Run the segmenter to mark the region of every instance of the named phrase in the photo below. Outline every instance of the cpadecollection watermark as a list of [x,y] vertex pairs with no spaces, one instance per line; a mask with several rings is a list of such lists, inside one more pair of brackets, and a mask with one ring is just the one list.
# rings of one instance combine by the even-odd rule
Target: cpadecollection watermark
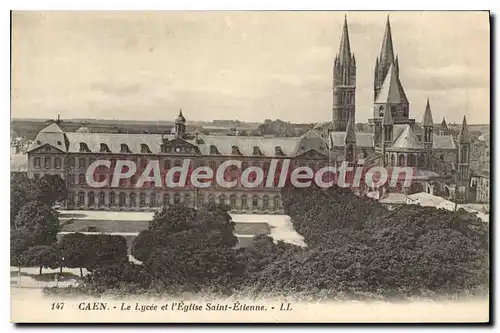
[[[221,163],[215,168],[207,166],[194,166],[191,159],[184,159],[181,165],[171,167],[166,170],[161,168],[159,160],[151,160],[140,170],[134,160],[117,160],[97,160],[90,164],[86,172],[86,181],[88,186],[96,188],[109,187],[113,188],[127,186],[138,188],[147,187],[166,188],[192,187],[207,188],[215,185],[225,188],[254,188],[258,187],[273,188],[282,188],[288,183],[299,188],[310,187],[313,183],[321,188],[327,188],[335,185],[345,188],[355,188],[364,185],[376,188],[388,185],[392,187],[402,186],[409,187],[415,177],[416,168],[408,167],[386,167],[378,166],[364,167],[364,160],[359,160],[354,163],[343,162],[335,165],[327,165],[315,170],[308,166],[299,166],[291,168],[289,159],[272,159],[266,169],[255,165],[242,168],[242,160],[228,160]],[[131,179],[135,181],[126,181]]]

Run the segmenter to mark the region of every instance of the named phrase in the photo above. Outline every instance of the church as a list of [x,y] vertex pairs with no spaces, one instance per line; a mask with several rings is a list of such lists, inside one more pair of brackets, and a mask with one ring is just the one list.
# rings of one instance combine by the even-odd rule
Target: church
[[330,140],[331,153],[335,159],[345,159],[349,161],[364,159],[371,165],[392,166],[409,166],[417,169],[417,176],[420,181],[414,182],[414,188],[406,190],[413,192],[422,191],[454,198],[457,188],[462,195],[462,199],[466,199],[470,175],[469,162],[471,141],[465,116],[458,137],[454,138],[449,131],[444,117],[439,127],[435,125],[429,98],[427,101],[423,118],[419,124],[410,117],[410,104],[399,75],[400,71],[398,58],[395,54],[393,45],[390,21],[388,15],[379,56],[375,60],[372,116],[369,120],[369,132],[356,132],[355,124],[356,116],[356,59],[350,47],[347,17],[344,22],[339,51],[334,60],[333,73],[333,94],[332,123],[322,127],[323,132]]
[[[469,164],[471,142],[465,117],[459,135],[455,138],[449,133],[445,120],[438,126],[434,123],[430,102],[427,101],[424,118],[418,123],[410,117],[409,102],[399,76],[400,71],[398,59],[394,54],[390,23],[387,19],[380,55],[375,60],[373,107],[373,116],[369,121],[369,131],[362,132],[356,131],[356,58],[351,50],[346,17],[343,27],[339,51],[333,63],[333,95],[332,118],[327,126],[316,126],[300,137],[241,136],[218,136],[186,131],[187,121],[181,110],[177,116],[173,133],[137,134],[93,132],[85,127],[75,132],[63,131],[63,124],[54,122],[39,132],[28,150],[28,177],[37,177],[47,174],[57,174],[66,180],[69,189],[64,208],[69,209],[121,211],[152,211],[162,206],[180,203],[197,208],[209,202],[216,202],[230,206],[231,212],[250,213],[283,214],[279,189],[262,186],[254,188],[223,188],[216,185],[200,189],[189,184],[182,188],[135,188],[135,182],[142,171],[139,167],[136,175],[126,179],[117,189],[107,186],[100,188],[89,187],[85,178],[86,169],[96,159],[128,159],[139,165],[147,165],[150,160],[159,160],[162,173],[188,159],[195,161],[196,166],[207,166],[214,170],[226,160],[241,160],[243,169],[256,165],[267,173],[272,159],[290,160],[290,167],[307,166],[316,171],[328,165],[338,165],[345,160],[354,164],[363,158],[365,167],[376,166],[408,166],[416,169],[416,179],[409,188],[402,189],[407,193],[425,192],[457,199],[457,192],[466,200],[470,175]],[[113,168],[98,175],[104,179],[113,175]],[[362,195],[374,189],[365,188],[358,189]],[[377,191],[381,196],[388,188]]]

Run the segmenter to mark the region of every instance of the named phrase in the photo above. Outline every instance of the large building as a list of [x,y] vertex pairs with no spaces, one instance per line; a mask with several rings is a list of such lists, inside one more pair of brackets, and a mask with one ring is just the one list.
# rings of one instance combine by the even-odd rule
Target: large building
[[[319,126],[298,137],[267,137],[205,135],[186,131],[186,120],[181,111],[176,119],[173,133],[157,134],[93,133],[85,128],[72,132],[64,132],[56,121],[41,131],[29,149],[29,176],[33,177],[45,174],[58,174],[67,181],[70,191],[65,207],[69,209],[123,210],[150,210],[164,205],[181,202],[191,206],[199,207],[210,201],[223,202],[231,206],[232,212],[263,213],[282,213],[279,188],[268,188],[263,185],[253,188],[239,186],[229,189],[215,185],[205,188],[196,188],[189,184],[181,188],[133,187],[142,171],[139,167],[135,176],[120,183],[118,188],[104,187],[96,189],[88,186],[85,177],[86,168],[97,159],[129,159],[144,167],[149,160],[159,160],[162,173],[190,158],[196,166],[208,166],[214,169],[228,159],[242,161],[242,168],[249,166],[259,166],[267,173],[272,159],[290,160],[290,166],[309,166],[316,170],[328,164],[363,159],[370,165],[397,166],[410,166],[418,169],[419,181],[414,185],[424,187],[427,192],[444,192],[451,197],[458,184],[465,190],[469,181],[470,138],[465,117],[459,137],[455,138],[448,133],[445,120],[439,127],[435,127],[429,100],[421,125],[410,118],[409,103],[399,76],[400,70],[397,58],[394,54],[390,23],[388,18],[380,55],[376,60],[374,83],[373,117],[370,121],[370,132],[355,132],[356,59],[351,50],[346,18],[343,28],[339,52],[335,58],[333,69],[333,96],[332,119],[327,126]],[[112,167],[99,176],[105,178],[113,172]]]

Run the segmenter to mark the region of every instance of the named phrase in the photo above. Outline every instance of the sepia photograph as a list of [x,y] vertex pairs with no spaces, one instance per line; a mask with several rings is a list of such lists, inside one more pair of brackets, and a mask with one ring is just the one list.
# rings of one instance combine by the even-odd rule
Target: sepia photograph
[[20,11],[11,11],[10,164],[10,320],[14,323],[487,323],[491,322],[490,146],[490,13],[486,11]]

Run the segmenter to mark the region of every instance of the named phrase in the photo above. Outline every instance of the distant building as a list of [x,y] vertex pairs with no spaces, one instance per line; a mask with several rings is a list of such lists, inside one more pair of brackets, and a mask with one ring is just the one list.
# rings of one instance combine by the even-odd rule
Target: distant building
[[490,203],[490,186],[491,178],[489,169],[486,169],[479,173],[480,174],[475,174],[471,180],[471,188],[475,188],[475,195],[476,193],[475,201],[478,203]]
[[28,172],[28,155],[24,154],[11,154],[10,161],[10,172],[13,174],[27,174]]

